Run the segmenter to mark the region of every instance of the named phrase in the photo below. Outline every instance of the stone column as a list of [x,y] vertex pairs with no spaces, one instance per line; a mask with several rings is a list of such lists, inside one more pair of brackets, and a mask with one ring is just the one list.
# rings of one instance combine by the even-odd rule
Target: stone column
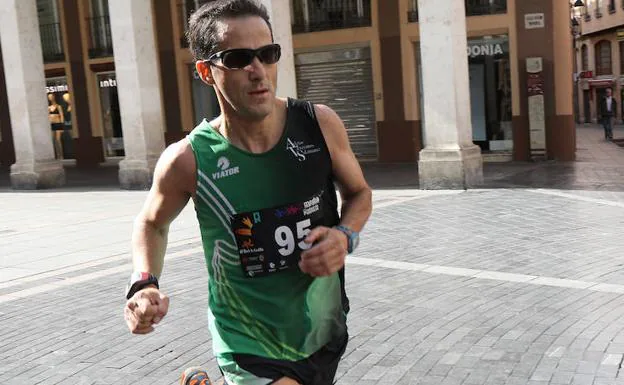
[[30,189],[56,187],[65,184],[65,175],[61,162],[55,159],[50,125],[48,121],[43,60],[36,4],[36,0],[2,0],[0,4],[0,34],[8,100],[16,159],[16,163],[11,166],[11,186],[16,189]]
[[[553,26],[552,45],[555,72],[553,72],[555,93],[554,97],[555,111],[555,116],[549,129],[550,139],[547,143],[550,157],[562,161],[574,161],[576,157],[576,125],[574,117],[573,89],[574,85],[572,76],[573,72],[573,38],[570,23],[570,5],[562,1],[552,0],[553,14],[552,20]],[[614,91],[614,95],[619,102],[618,96]]]
[[151,184],[155,165],[164,148],[164,122],[162,108],[162,96],[159,76],[158,57],[155,45],[155,34],[153,26],[152,4],[150,0],[109,0],[109,10],[114,51],[115,66],[124,141],[125,159],[120,162],[119,179],[121,187],[127,189],[148,189]]
[[481,148],[473,144],[471,122],[467,51],[466,21],[464,0],[419,0],[420,38],[422,62],[422,75],[424,99],[424,149],[420,152],[419,169],[420,185],[422,189],[463,189],[476,186],[483,183]]
[[5,168],[9,169],[10,166],[15,163],[15,154],[9,109],[6,86],[6,79],[4,71],[4,67],[2,57],[2,52],[0,47],[0,169]]
[[290,0],[261,0],[269,12],[275,42],[281,45],[282,55],[278,67],[278,77],[277,96],[297,98],[296,80],[292,36],[290,5]]

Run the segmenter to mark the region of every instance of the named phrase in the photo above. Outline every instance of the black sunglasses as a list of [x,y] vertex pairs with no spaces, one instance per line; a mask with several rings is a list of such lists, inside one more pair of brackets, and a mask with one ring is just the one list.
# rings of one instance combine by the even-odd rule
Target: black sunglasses
[[262,63],[269,64],[274,64],[281,58],[281,48],[279,44],[272,44],[255,49],[245,49],[247,48],[230,49],[218,52],[210,56],[206,61],[212,64],[217,60],[220,60],[223,66],[229,69],[241,69],[251,64],[256,56]]

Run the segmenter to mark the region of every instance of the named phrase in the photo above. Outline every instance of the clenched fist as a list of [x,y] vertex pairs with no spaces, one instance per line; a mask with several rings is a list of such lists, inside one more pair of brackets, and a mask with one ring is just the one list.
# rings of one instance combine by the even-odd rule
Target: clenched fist
[[313,246],[301,254],[301,260],[298,265],[303,272],[315,277],[322,276],[328,276],[341,269],[344,265],[348,247],[348,239],[344,233],[333,228],[320,226],[313,229],[308,235],[304,241],[309,244],[313,244]]
[[124,309],[124,317],[130,331],[135,334],[146,334],[152,332],[154,329],[153,325],[158,324],[167,313],[169,305],[169,298],[154,287],[150,287],[141,290],[134,294],[134,296],[126,302]]

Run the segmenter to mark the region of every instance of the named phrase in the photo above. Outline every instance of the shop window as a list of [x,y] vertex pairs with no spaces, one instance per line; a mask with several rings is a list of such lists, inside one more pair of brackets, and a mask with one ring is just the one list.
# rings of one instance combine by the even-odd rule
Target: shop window
[[56,159],[70,159],[74,158],[73,150],[72,125],[72,104],[66,77],[46,78],[46,92],[48,104],[48,117],[53,141],[55,156]]
[[610,41],[603,40],[596,44],[595,49],[595,57],[596,75],[608,75],[612,74],[611,45]]
[[588,46],[585,44],[582,45],[581,51],[582,69],[583,71],[587,71],[589,68],[589,61]]
[[115,72],[97,74],[97,84],[99,91],[102,119],[104,152],[106,157],[112,157],[125,156],[124,147],[122,125]]

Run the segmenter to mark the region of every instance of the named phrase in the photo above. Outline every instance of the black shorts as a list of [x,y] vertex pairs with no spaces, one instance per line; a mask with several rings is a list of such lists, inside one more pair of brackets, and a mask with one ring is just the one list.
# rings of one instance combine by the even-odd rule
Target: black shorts
[[348,341],[348,335],[346,332],[341,338],[337,338],[326,345],[306,359],[298,361],[275,360],[246,354],[233,354],[232,356],[238,365],[243,369],[258,377],[271,379],[276,381],[284,377],[288,377],[293,379],[304,385],[330,385],[334,383],[334,379],[338,366],[339,362],[345,351]]

